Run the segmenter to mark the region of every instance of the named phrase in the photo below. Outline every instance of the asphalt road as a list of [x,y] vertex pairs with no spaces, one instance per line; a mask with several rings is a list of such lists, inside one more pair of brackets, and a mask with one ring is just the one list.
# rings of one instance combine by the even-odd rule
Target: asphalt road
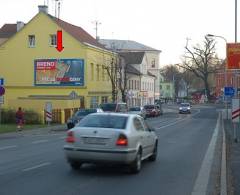
[[156,128],[156,132],[159,137],[158,157],[156,162],[144,162],[141,172],[137,175],[129,174],[128,171],[121,167],[107,166],[84,165],[79,171],[72,171],[65,159],[63,149],[65,132],[29,134],[22,133],[16,134],[11,134],[7,136],[0,135],[0,195],[103,195],[167,195],[191,195],[202,164],[216,125],[218,116],[216,108],[212,107],[194,107],[191,115],[180,115],[174,111],[175,107],[173,106],[173,112],[167,113],[157,118],[148,119],[149,123]]

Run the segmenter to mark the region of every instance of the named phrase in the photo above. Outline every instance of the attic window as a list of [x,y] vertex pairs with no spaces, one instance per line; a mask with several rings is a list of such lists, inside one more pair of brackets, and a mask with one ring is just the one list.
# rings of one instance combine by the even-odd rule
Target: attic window
[[51,36],[50,34],[50,46],[56,46],[57,45],[57,41],[56,34],[52,34]]
[[28,38],[28,46],[31,47],[35,47],[35,35],[29,35]]

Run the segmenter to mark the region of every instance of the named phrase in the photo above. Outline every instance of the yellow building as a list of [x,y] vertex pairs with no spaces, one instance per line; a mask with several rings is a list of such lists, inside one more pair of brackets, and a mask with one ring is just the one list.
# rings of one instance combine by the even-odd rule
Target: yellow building
[[[104,67],[109,65],[115,54],[107,50],[85,31],[81,28],[68,23],[54,17],[48,14],[46,6],[39,6],[39,13],[26,24],[19,22],[16,24],[5,24],[0,30],[0,78],[4,79],[5,94],[3,107],[15,109],[20,106],[24,109],[32,109],[38,112],[44,113],[44,109],[47,102],[51,102],[52,108],[60,114],[53,120],[64,123],[72,112],[73,108],[86,107],[95,107],[102,102],[111,101],[111,84],[106,70]],[[61,31],[62,33],[62,44],[64,48],[61,52],[56,49],[57,44],[61,39]],[[58,35],[57,31],[60,31]]]

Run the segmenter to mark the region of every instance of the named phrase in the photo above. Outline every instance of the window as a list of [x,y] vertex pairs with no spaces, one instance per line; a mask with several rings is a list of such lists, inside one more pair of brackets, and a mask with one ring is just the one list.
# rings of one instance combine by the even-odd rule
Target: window
[[56,34],[52,34],[51,36],[50,34],[50,46],[56,46],[57,45],[57,41]]
[[141,122],[138,118],[134,118],[133,122],[134,126],[137,131],[144,131],[144,128]]
[[151,62],[152,69],[153,68],[155,68],[155,60],[154,58]]
[[132,81],[128,80],[129,87],[127,88],[130,89],[131,87],[131,82]]
[[100,69],[98,64],[97,66],[97,81],[99,81],[100,77]]
[[[127,116],[120,116],[102,115],[88,115],[80,121],[80,123],[76,126],[83,127],[91,127],[106,128],[121,129],[125,129],[127,124],[128,118]],[[101,129],[98,129],[98,131],[101,131]]]
[[105,79],[105,69],[103,65],[102,66],[102,81],[106,80]]
[[35,47],[35,35],[29,35],[28,38],[28,46],[31,47]]
[[108,96],[102,96],[101,99],[101,103],[107,103],[108,101]]
[[97,96],[93,96],[92,98],[91,96],[90,103],[90,108],[97,108],[98,106],[98,97]]
[[160,85],[160,89],[162,89],[162,85]]
[[134,80],[134,86],[136,91],[137,87],[137,83],[136,85],[137,82],[138,81]]
[[91,63],[91,79],[93,82],[94,78],[94,65],[95,64]]

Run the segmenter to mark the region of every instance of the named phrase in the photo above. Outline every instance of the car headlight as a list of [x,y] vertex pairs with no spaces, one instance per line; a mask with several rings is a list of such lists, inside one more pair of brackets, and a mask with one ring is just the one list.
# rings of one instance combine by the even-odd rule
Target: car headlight
[[180,107],[179,110],[182,110],[182,107]]

